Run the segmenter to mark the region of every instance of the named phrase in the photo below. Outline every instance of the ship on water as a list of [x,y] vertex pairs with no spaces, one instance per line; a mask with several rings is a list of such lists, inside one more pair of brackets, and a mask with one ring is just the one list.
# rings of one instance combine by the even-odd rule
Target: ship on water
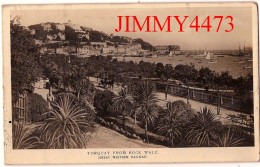
[[216,63],[218,61],[214,60],[212,53],[208,52],[205,59],[206,59],[208,63]]

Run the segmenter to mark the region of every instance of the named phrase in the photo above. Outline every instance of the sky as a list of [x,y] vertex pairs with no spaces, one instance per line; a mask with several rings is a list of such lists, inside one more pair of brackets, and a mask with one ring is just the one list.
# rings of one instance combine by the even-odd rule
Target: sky
[[[108,34],[119,35],[135,38],[141,38],[154,45],[180,45],[182,50],[207,49],[218,49],[222,50],[229,49],[238,49],[240,44],[241,47],[245,46],[252,46],[252,18],[251,9],[249,7],[229,8],[164,8],[166,9],[158,8],[135,9],[131,8],[129,9],[120,8],[90,9],[78,9],[38,10],[12,10],[11,17],[18,15],[22,18],[20,21],[22,25],[27,26],[40,23],[48,22],[67,23],[70,19],[72,23],[93,28],[95,30],[103,31]],[[168,16],[180,16],[180,20],[184,19],[184,16],[189,16],[183,25],[184,32],[178,32],[179,28],[179,25],[175,19],[171,17],[171,26],[172,32],[146,32],[115,32],[115,29],[118,28],[118,16],[137,16],[138,19],[141,25],[147,16],[157,16],[162,25],[167,17]],[[199,28],[199,32],[196,32],[194,28],[189,27],[195,16],[198,16],[199,26],[203,23],[207,16],[210,16],[210,23],[212,27],[208,33],[206,28]],[[219,19],[212,20],[214,17],[219,15],[224,16],[232,16],[234,28],[232,32],[225,32],[225,29],[230,29],[229,23],[229,19],[223,19],[219,32],[215,32],[219,23]],[[153,27],[153,19],[150,22],[151,27]]]

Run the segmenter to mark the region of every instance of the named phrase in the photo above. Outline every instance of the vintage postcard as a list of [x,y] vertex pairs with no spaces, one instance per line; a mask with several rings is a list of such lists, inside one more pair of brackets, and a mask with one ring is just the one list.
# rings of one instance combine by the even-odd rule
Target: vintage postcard
[[102,163],[162,163],[185,162],[214,162],[259,161],[259,80],[257,3],[139,3],[137,4],[94,4],[40,5],[3,5],[3,45],[4,97],[5,164],[79,164]]

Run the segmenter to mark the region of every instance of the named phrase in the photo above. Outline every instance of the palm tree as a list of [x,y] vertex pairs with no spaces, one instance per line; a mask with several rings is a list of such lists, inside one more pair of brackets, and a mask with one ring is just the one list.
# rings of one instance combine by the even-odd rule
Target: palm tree
[[196,115],[195,114],[193,119],[192,117],[190,124],[188,125],[186,138],[189,143],[194,144],[197,146],[210,146],[214,140],[216,140],[218,136],[218,131],[221,126],[222,126],[221,122],[216,120],[216,116],[211,110],[206,107],[202,108],[204,109],[200,109]]
[[155,119],[158,115],[158,112],[159,108],[156,104],[157,100],[156,93],[156,89],[154,83],[153,85],[149,80],[139,83],[137,83],[134,87],[133,85],[133,90],[136,100],[136,101],[138,104],[137,112],[140,116],[140,117],[145,123],[145,134],[147,142],[149,143],[148,135],[147,131],[148,127],[148,125],[150,125],[154,126]]
[[171,146],[175,145],[173,144],[182,137],[182,130],[179,111],[181,110],[176,110],[176,105],[173,104],[175,103],[169,102],[166,104],[167,107],[164,111],[159,114],[159,120],[156,128],[158,133],[167,137],[171,141]]
[[112,100],[112,106],[113,112],[119,113],[122,114],[123,118],[123,128],[125,125],[125,116],[130,113],[132,106],[133,108],[134,100],[132,96],[128,90],[128,88],[122,88],[122,90],[120,91],[118,96],[114,96]]
[[86,142],[88,138],[87,133],[92,131],[92,126],[93,121],[92,116],[92,110],[89,109],[92,107],[81,107],[80,103],[74,95],[68,93],[60,94],[52,104],[52,108],[50,111],[50,116],[45,122],[39,129],[41,139],[46,142],[47,148],[56,148],[60,149],[73,148],[86,148]]

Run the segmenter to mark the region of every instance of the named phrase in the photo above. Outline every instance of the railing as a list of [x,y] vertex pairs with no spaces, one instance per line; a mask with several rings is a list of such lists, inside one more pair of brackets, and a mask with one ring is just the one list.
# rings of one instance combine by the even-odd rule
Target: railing
[[[222,94],[215,92],[207,92],[203,90],[196,90],[192,88],[188,88],[180,86],[174,85],[168,85],[168,93],[173,95],[176,96],[187,98],[194,100],[199,101],[206,103],[213,104],[211,105],[216,105],[218,104],[218,100],[220,100],[220,106],[234,110],[241,110],[242,105],[241,103],[244,99],[240,97],[232,96],[226,96]],[[156,84],[158,91],[165,92],[166,90],[165,91],[166,84],[164,84],[156,82]]]

